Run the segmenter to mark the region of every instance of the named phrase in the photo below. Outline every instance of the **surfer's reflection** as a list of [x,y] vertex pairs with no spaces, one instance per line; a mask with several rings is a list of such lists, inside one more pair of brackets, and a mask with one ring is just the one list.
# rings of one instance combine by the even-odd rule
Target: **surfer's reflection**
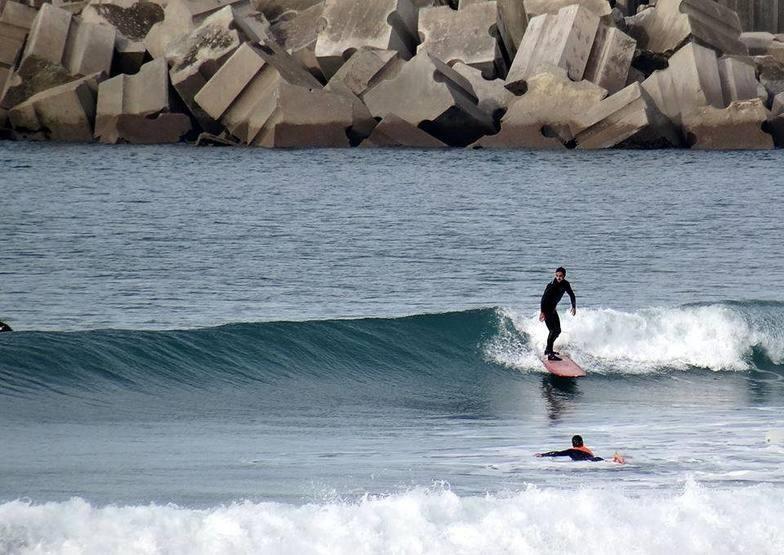
[[542,395],[548,410],[548,417],[552,420],[558,420],[564,412],[568,412],[571,402],[581,395],[575,379],[569,378],[564,378],[552,375],[547,375],[542,377]]

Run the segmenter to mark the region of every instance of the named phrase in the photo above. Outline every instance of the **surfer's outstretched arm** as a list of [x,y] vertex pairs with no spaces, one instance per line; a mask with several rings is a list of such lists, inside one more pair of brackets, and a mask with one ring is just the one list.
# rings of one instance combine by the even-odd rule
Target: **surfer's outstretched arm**
[[533,456],[538,457],[554,457],[567,456],[571,456],[571,450],[565,450],[561,451],[553,451],[542,453],[537,453]]

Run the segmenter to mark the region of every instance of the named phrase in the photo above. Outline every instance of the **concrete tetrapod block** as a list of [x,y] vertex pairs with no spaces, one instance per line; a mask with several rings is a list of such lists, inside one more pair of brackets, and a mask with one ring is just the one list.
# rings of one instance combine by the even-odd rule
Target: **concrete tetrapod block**
[[561,148],[573,139],[572,129],[580,127],[580,118],[584,113],[597,105],[607,94],[606,90],[588,81],[575,82],[570,80],[565,70],[555,66],[540,66],[540,71],[528,79],[528,91],[512,103],[501,121],[501,129],[497,134],[483,137],[471,146],[478,148],[513,148],[556,149]]
[[164,10],[161,4],[163,0],[93,0],[82,10],[82,20],[111,27],[116,30],[115,48],[118,54],[117,69],[124,73],[135,73],[141,67],[146,53],[144,41],[151,28],[156,24],[164,20]]
[[660,113],[651,99],[638,83],[634,83],[598,103],[578,119],[578,125],[572,129],[578,149],[602,149],[623,146],[649,148],[674,147],[681,144],[680,135],[667,117]]
[[563,7],[556,15],[544,14],[531,19],[527,29],[506,79],[506,86],[511,92],[520,93],[525,90],[525,80],[536,72],[541,65],[550,65],[564,68],[572,80],[578,81],[582,80],[599,24],[599,18],[592,12],[578,5]]
[[355,95],[361,99],[368,90],[376,83],[399,71],[402,62],[397,52],[392,50],[380,50],[363,48],[356,51],[342,67],[335,73],[326,86],[327,91],[336,87],[337,83],[341,83]]
[[183,114],[168,114],[170,108],[168,68],[165,60],[159,59],[143,65],[136,75],[120,75],[101,83],[98,92],[96,119],[94,136],[102,142],[113,144],[120,142],[147,144],[176,142],[191,129],[189,117]]
[[425,49],[420,49],[416,56],[404,64],[396,75],[381,82],[365,93],[364,100],[372,115],[377,118],[382,118],[392,112],[415,127],[419,127],[445,143],[454,146],[464,146],[471,143],[480,136],[495,131],[491,116],[479,108],[477,99],[469,82],[445,63],[430,55]]
[[299,14],[317,5],[323,5],[324,0],[253,0],[253,5],[256,10],[264,14],[267,19],[273,24],[279,20],[293,19]]
[[414,126],[393,113],[389,113],[378,124],[367,139],[362,142],[360,146],[364,148],[373,147],[399,147],[422,148],[443,148],[448,146],[419,128]]
[[146,49],[154,59],[165,58],[165,53],[171,44],[190,34],[195,27],[190,4],[187,0],[169,0],[164,10],[164,19],[153,24],[143,38],[143,43]]
[[69,83],[48,89],[29,98],[9,111],[9,119],[14,129],[21,131],[44,132],[46,138],[57,141],[84,142],[91,141],[93,136],[93,123],[95,115],[97,82],[97,76],[88,76]]
[[315,49],[315,53],[324,75],[328,80],[336,72],[355,50],[364,47],[398,51],[403,59],[409,59],[416,50],[418,9],[408,0],[364,0],[360,2],[353,0],[326,0],[322,16],[323,29],[319,33]]
[[437,58],[451,65],[458,61],[479,69],[487,79],[506,76],[507,63],[498,40],[499,14],[497,4],[494,0],[474,4],[456,11],[447,6],[421,9],[419,16],[418,31],[421,42],[419,49],[425,49]]
[[636,47],[636,41],[618,29],[600,23],[585,69],[584,78],[608,90],[611,95],[625,87],[627,82]]
[[756,99],[735,101],[726,108],[705,107],[693,112],[684,118],[684,128],[689,146],[694,149],[713,150],[756,149],[774,149],[773,137],[761,129],[768,118],[768,112],[760,99]]
[[747,48],[740,39],[741,27],[737,14],[712,0],[658,0],[655,7],[643,17],[631,18],[634,22],[629,28],[628,33],[638,41],[639,48],[659,53],[665,53],[674,51],[691,38],[726,54],[747,54]]
[[737,13],[743,30],[746,31],[768,31],[774,33],[778,32],[782,23],[781,18],[783,2],[780,0],[714,0],[723,6]]
[[214,74],[240,45],[240,37],[234,27],[234,15],[231,6],[226,6],[206,19],[187,36],[170,45],[166,53],[166,59],[171,67],[170,72],[171,83],[204,130],[216,133],[220,130],[214,120],[195,102],[194,97]]
[[507,109],[510,104],[516,99],[515,95],[508,91],[505,87],[505,82],[501,79],[488,80],[484,78],[479,70],[459,62],[452,66],[454,70],[468,80],[471,85],[478,100],[478,106],[482,110],[496,118],[500,117]]

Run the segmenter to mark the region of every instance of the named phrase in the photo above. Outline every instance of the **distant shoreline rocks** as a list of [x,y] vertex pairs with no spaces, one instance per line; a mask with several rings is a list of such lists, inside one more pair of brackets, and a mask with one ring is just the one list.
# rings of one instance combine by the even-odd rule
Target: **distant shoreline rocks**
[[257,146],[271,148],[354,147],[577,149],[636,148],[766,149],[784,146],[784,33],[784,0],[773,0],[764,10],[751,0],[269,0],[0,0],[0,139],[142,144],[189,143],[214,146]]

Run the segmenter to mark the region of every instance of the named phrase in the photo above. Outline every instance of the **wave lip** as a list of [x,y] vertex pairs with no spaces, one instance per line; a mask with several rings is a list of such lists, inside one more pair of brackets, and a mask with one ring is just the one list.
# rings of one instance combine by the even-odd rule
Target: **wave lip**
[[0,552],[9,553],[157,554],[162,553],[275,553],[279,554],[344,553],[425,553],[432,554],[602,552],[615,551],[661,554],[744,553],[776,554],[784,552],[784,532],[780,525],[780,501],[783,490],[766,486],[716,490],[690,482],[679,493],[647,492],[643,497],[629,495],[620,490],[587,489],[568,491],[532,487],[503,496],[461,497],[450,491],[421,489],[388,496],[367,496],[357,502],[330,502],[298,506],[276,503],[245,502],[199,510],[160,505],[95,507],[80,498],[61,503],[34,504],[20,500],[0,505]]
[[[610,309],[581,309],[573,319],[568,313],[561,316],[563,332],[556,345],[568,352],[578,361],[602,371],[643,374],[671,370],[702,368],[717,371],[746,371],[754,368],[753,357],[755,350],[761,350],[773,364],[780,365],[784,359],[784,306],[779,303],[752,302],[686,306],[670,308],[649,308],[633,312],[626,312]],[[541,370],[537,355],[543,349],[548,332],[545,325],[538,321],[538,314],[526,314],[512,310],[502,310],[507,326],[484,348],[488,359],[503,365],[525,370]]]

